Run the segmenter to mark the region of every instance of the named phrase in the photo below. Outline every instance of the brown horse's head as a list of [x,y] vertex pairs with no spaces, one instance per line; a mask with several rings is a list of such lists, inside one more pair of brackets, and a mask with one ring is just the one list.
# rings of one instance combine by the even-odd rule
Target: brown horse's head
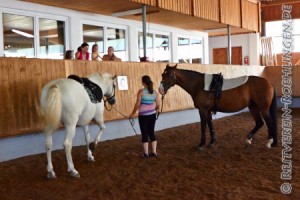
[[168,63],[162,75],[162,80],[159,89],[160,94],[165,95],[167,93],[168,89],[175,85],[176,83],[176,76],[175,71],[177,67],[177,63],[174,67],[170,67]]

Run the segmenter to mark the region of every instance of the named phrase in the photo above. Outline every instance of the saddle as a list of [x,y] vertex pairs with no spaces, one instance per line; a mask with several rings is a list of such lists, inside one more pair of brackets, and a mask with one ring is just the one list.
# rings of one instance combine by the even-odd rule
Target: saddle
[[72,79],[80,83],[85,89],[89,96],[92,103],[97,103],[101,102],[103,98],[103,94],[102,90],[98,85],[91,81],[87,78],[83,77],[80,77],[76,75],[70,75],[66,78],[71,79]]

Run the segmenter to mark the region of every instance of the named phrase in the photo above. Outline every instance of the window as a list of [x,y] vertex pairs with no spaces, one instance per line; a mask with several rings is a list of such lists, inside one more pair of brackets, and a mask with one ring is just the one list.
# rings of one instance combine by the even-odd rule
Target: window
[[[32,58],[36,57],[45,58],[61,58],[62,60],[65,50],[65,21],[42,18],[35,16],[27,16],[7,13],[3,13],[3,25],[4,47],[4,56],[9,57],[23,57]],[[34,25],[38,22],[37,26]],[[33,27],[37,27],[36,29]]]
[[[87,25],[83,24],[83,41],[88,43],[89,45],[89,52],[92,52],[92,46],[95,44],[99,45],[98,46],[98,52],[103,54],[104,52],[104,32],[103,27],[99,26]],[[80,44],[79,45],[80,47]]]
[[191,38],[187,37],[179,37],[178,40],[178,62],[181,63],[203,63],[203,44],[202,39]]
[[98,46],[98,50],[99,54],[101,57],[105,54],[107,54],[107,49],[110,45],[114,48],[114,52],[116,56],[122,59],[122,61],[126,61],[127,59],[126,37],[126,30],[124,29],[109,27],[105,25],[101,26],[93,25],[83,24],[83,42],[87,42],[89,45],[89,52],[92,52],[92,46],[95,44],[99,45]]
[[35,56],[34,45],[34,21],[33,17],[3,13],[3,26],[4,48],[4,55],[7,57],[26,57],[31,58]]
[[[146,52],[147,56],[148,57],[150,61],[157,62],[169,62],[170,60],[170,53],[169,40],[169,36],[164,34],[148,33],[147,32],[146,43],[147,48]],[[143,33],[139,31],[138,35],[139,39],[138,38],[139,48],[139,56],[142,57],[144,56],[143,47]]]
[[[283,21],[274,21],[272,22],[266,22],[265,26],[266,30],[266,36],[268,37],[272,37],[272,40],[274,45],[275,53],[282,53],[282,28],[283,30],[282,25]],[[293,20],[292,28],[292,32],[293,44],[294,44],[293,48],[293,52],[300,52],[300,46],[295,44],[299,44],[300,40],[300,19],[297,19]]]
[[121,58],[123,61],[126,60],[126,45],[125,38],[126,40],[125,34],[125,30],[121,29],[113,28],[107,28],[107,47],[112,46],[117,57]]
[[62,21],[51,20],[47,19],[41,19],[43,18],[39,19],[39,28],[40,48],[40,52],[39,57],[42,58],[54,58],[59,59],[63,58],[63,57],[65,50],[65,32],[64,34],[65,27],[65,23]]

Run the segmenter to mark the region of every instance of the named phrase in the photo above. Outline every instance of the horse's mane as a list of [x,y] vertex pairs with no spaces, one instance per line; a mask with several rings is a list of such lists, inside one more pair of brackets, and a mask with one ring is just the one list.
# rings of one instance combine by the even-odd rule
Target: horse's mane
[[176,69],[179,70],[184,73],[191,77],[191,78],[195,77],[202,76],[205,74],[196,71],[183,69]]

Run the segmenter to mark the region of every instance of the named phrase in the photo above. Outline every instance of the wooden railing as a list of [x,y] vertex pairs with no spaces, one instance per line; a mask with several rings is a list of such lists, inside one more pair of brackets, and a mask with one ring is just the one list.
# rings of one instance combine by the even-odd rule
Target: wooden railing
[[[154,82],[154,87],[158,88],[163,70],[165,69],[166,63],[147,63],[125,62],[109,62],[87,61],[59,60],[32,59],[18,58],[0,58],[0,106],[1,104],[0,114],[1,118],[0,123],[0,138],[39,131],[41,130],[41,125],[36,112],[35,102],[39,102],[42,88],[45,84],[51,80],[59,78],[64,78],[71,74],[75,74],[81,76],[86,76],[92,73],[100,73],[107,72],[113,75],[123,75],[128,77],[129,90],[125,91],[116,90],[116,107],[124,114],[129,115],[135,103],[137,91],[142,87],[141,82],[141,77],[146,74],[150,76]],[[272,81],[276,88],[278,94],[280,95],[281,81],[281,67],[245,66],[209,65],[191,64],[179,64],[178,68],[195,70],[196,71],[210,73],[217,73],[222,72],[225,78],[232,78],[245,75],[249,75],[266,76]],[[165,99],[163,112],[167,112],[194,108],[191,97],[183,90],[180,87],[176,86],[170,89]],[[300,68],[293,67],[293,96],[300,96],[300,88],[299,80],[295,77],[300,74]],[[105,121],[122,119],[124,117],[113,110],[110,112],[105,112]]]

